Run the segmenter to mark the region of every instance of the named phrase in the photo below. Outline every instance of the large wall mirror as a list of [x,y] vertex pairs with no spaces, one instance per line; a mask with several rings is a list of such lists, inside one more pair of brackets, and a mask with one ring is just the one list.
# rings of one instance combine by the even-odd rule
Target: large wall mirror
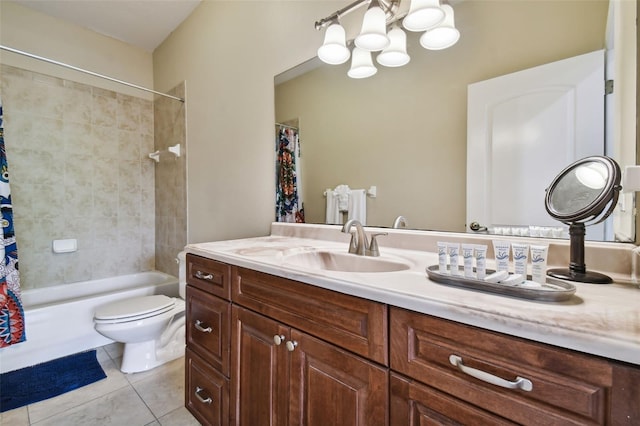
[[[307,223],[325,223],[325,190],[345,184],[354,189],[378,188],[376,196],[367,198],[367,225],[390,227],[398,215],[406,217],[409,228],[472,233],[466,221],[467,185],[467,158],[467,97],[470,84],[603,49],[607,65],[617,76],[614,85],[615,101],[607,100],[608,125],[602,142],[605,152],[622,166],[636,164],[636,0],[619,0],[614,8],[605,0],[475,0],[454,2],[456,25],[462,36],[454,47],[440,51],[427,51],[419,45],[418,34],[408,33],[409,64],[400,68],[378,67],[378,74],[367,79],[355,80],[347,77],[349,63],[331,66],[314,59],[275,78],[276,123],[294,123],[299,128],[301,189]],[[604,240],[635,241],[635,222],[632,193],[621,197],[610,224],[615,230]],[[613,39],[616,43],[615,61],[606,47]],[[544,192],[530,195],[538,200],[544,210]],[[356,24],[344,23],[348,33],[359,30]]]

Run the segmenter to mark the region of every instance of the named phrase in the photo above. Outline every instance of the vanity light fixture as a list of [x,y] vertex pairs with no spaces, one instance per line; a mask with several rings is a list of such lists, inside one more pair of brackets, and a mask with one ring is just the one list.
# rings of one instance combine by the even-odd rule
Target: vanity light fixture
[[[419,42],[425,49],[440,50],[453,46],[460,39],[460,32],[455,28],[453,8],[447,4],[448,0],[357,0],[353,3],[314,23],[317,30],[327,27],[323,44],[318,50],[318,58],[326,63],[334,65],[346,62],[349,58],[349,45],[354,44],[352,62],[348,75],[353,78],[365,78],[373,75],[377,72],[371,58],[371,52],[380,52],[375,59],[380,65],[391,67],[401,67],[410,61],[406,45],[406,35],[398,23],[402,20],[402,26],[409,31],[425,31]],[[339,24],[339,19],[366,4],[370,5],[365,13],[360,33],[351,41],[346,41],[346,30]],[[409,8],[405,7],[409,1]],[[387,27],[391,28],[387,34]]]
[[460,39],[460,32],[455,28],[454,19],[454,11],[452,7],[446,3],[441,6],[445,13],[445,19],[438,25],[436,27],[426,31],[420,38],[420,45],[426,49],[433,50],[442,50],[454,45]]
[[351,66],[347,74],[349,77],[357,79],[366,78],[372,76],[377,73],[377,68],[373,64],[371,56],[371,52],[360,48],[356,46],[353,51],[353,56]]
[[317,54],[320,60],[328,64],[335,65],[341,64],[347,61],[351,54],[349,50],[346,46],[346,35],[345,30],[336,19],[327,29],[326,31],[323,45],[318,49]]

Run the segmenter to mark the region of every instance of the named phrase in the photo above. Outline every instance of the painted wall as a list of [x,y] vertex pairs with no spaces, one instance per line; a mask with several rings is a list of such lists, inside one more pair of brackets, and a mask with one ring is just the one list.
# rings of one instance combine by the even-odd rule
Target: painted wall
[[[9,1],[0,1],[0,44],[112,77],[150,88],[153,86],[153,66],[151,53],[114,39],[43,14]],[[0,49],[0,62],[9,65],[114,91],[148,99],[153,99],[148,93],[144,92],[101,79],[5,51]]]

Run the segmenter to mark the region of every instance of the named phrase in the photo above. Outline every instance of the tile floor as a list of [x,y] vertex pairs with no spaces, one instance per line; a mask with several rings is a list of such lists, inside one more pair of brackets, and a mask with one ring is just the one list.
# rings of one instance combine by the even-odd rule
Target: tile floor
[[15,426],[77,426],[81,425],[102,426],[196,426],[200,424],[184,407],[184,357],[146,372],[131,374],[123,374],[119,369],[123,345],[115,343],[97,349],[97,357],[108,378],[76,390],[50,399],[5,412],[0,414],[0,425]]

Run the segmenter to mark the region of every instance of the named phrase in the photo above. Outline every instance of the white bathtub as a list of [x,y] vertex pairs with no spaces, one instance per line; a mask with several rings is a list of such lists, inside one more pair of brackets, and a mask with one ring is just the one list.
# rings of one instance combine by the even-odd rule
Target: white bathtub
[[176,277],[155,271],[134,274],[23,291],[22,298],[25,316],[26,341],[0,350],[0,372],[7,372],[47,361],[107,344],[113,341],[95,332],[93,318],[96,307],[115,300],[137,296],[163,294],[173,297],[178,297],[178,281]]

